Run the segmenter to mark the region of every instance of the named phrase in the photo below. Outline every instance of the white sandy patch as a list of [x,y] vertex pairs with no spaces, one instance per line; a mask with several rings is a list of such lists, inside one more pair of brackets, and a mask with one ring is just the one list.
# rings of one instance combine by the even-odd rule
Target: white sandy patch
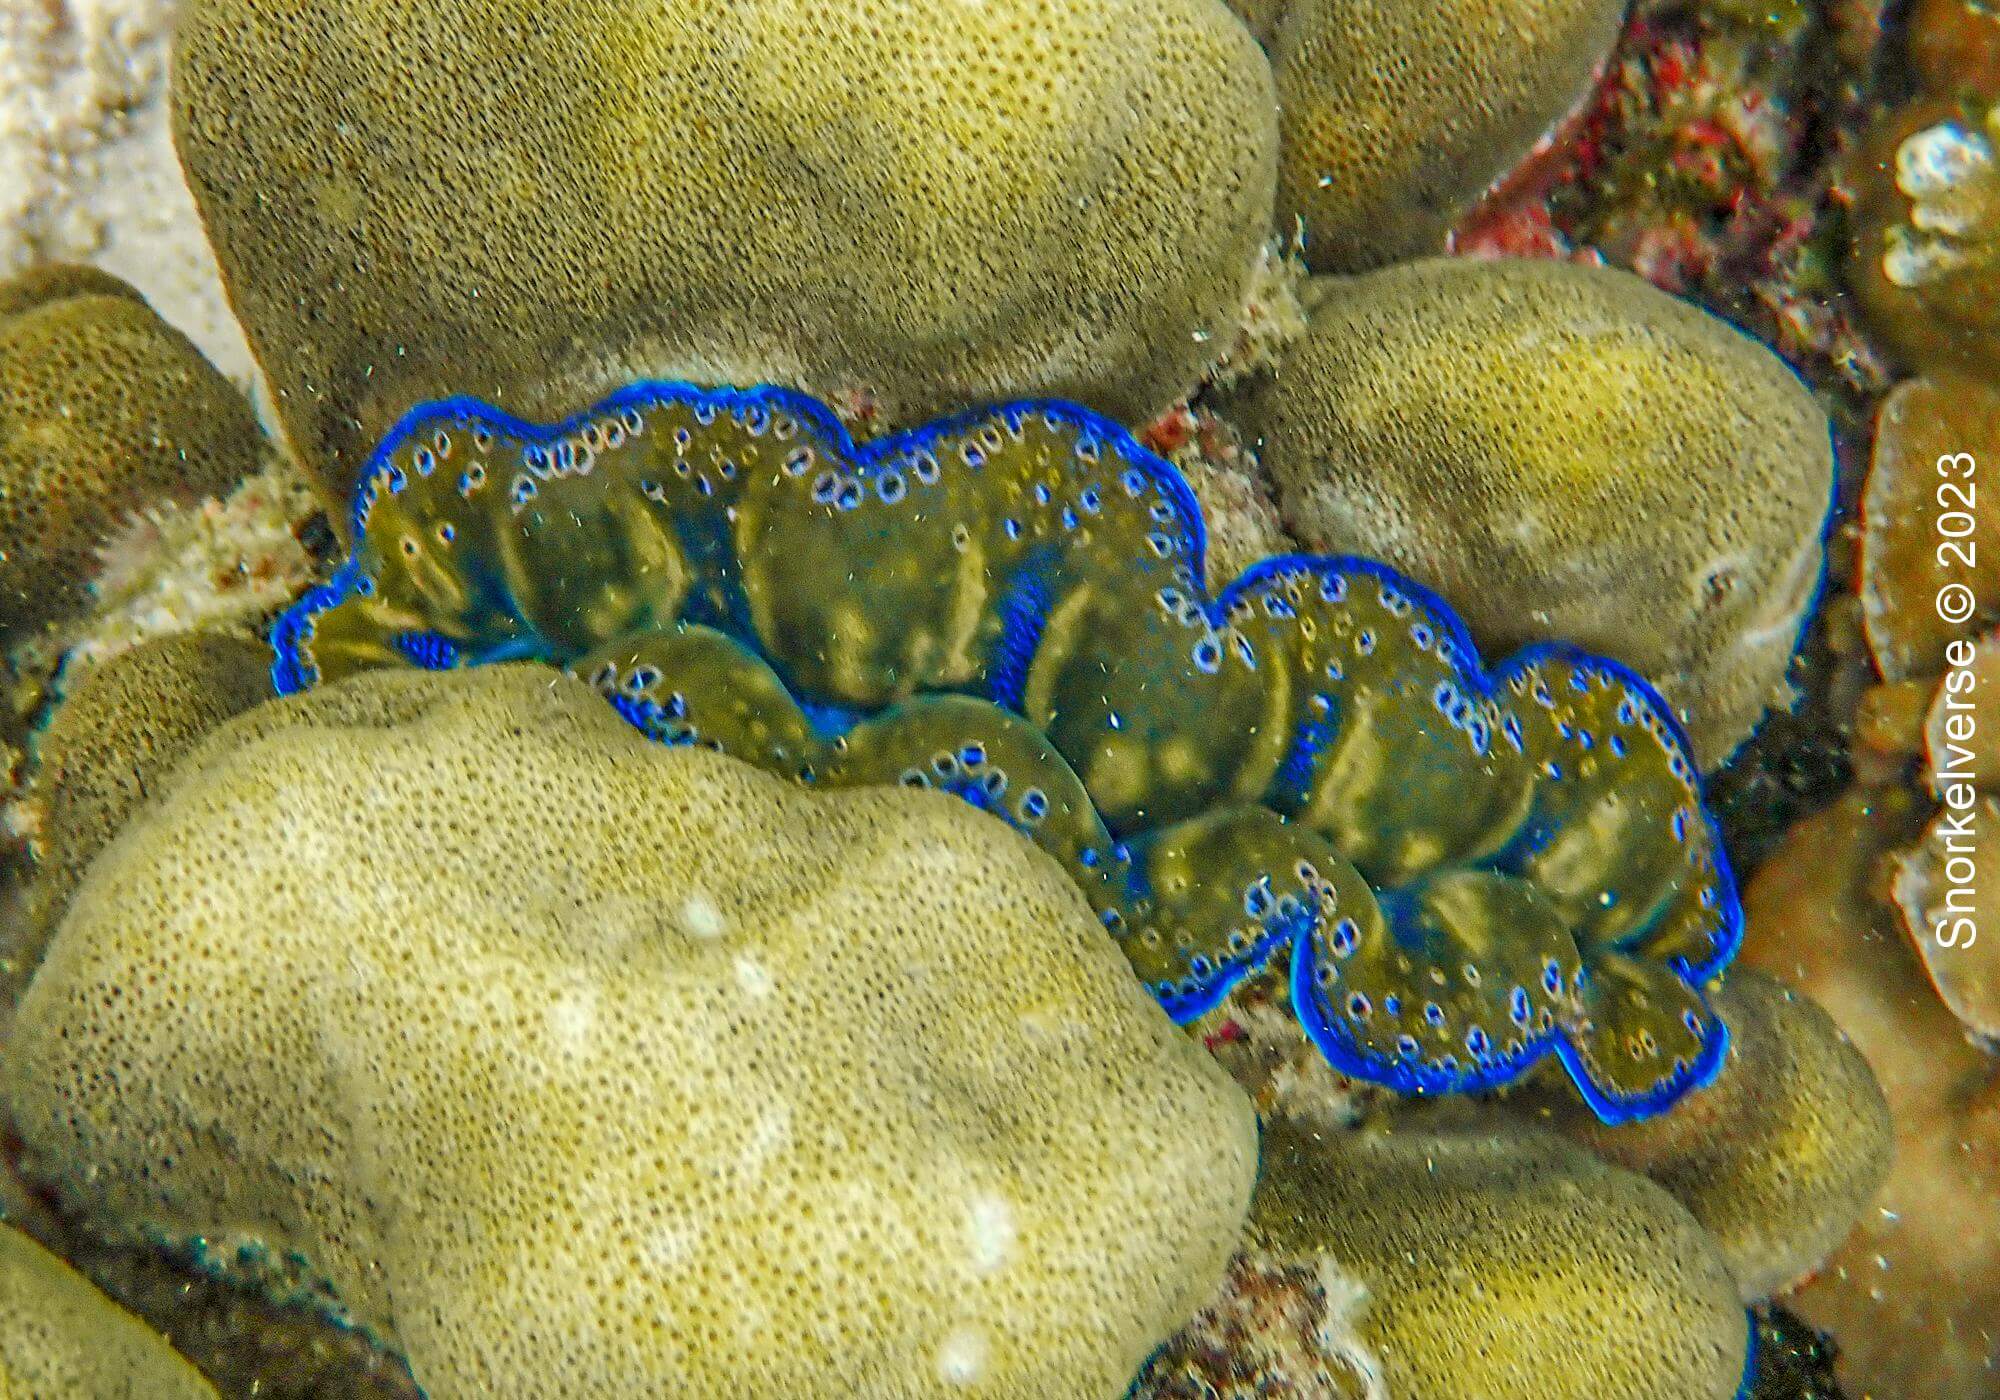
[[224,297],[220,277],[172,148],[166,102],[169,43],[179,0],[8,0],[0,6],[0,277],[48,261],[87,262],[134,284],[166,320],[187,334],[226,375],[247,385],[256,376],[250,352]]

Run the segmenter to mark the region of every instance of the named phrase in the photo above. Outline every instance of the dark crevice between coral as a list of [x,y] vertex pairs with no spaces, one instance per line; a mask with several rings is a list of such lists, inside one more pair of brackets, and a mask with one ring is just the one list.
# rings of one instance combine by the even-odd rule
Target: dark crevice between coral
[[1845,1400],[1835,1379],[1833,1368],[1836,1351],[1833,1341],[1779,1304],[1773,1304],[1754,1313],[1756,1357],[1755,1372],[1745,1400]]
[[1707,780],[1706,793],[1732,867],[1746,883],[1794,824],[1834,802],[1852,783],[1851,726],[1837,681],[1849,662],[1832,644],[1829,616],[1823,607],[1812,621],[1791,673],[1803,696],[1794,710],[1772,713],[1730,762]]
[[23,1146],[11,1123],[0,1122],[0,1217],[70,1264],[115,1302],[142,1319],[209,1380],[225,1400],[423,1400],[423,1393],[401,1358],[376,1346],[361,1332],[340,1328],[307,1306],[283,1306],[205,1274],[194,1265],[145,1246],[106,1242],[65,1211],[56,1197],[21,1173]]

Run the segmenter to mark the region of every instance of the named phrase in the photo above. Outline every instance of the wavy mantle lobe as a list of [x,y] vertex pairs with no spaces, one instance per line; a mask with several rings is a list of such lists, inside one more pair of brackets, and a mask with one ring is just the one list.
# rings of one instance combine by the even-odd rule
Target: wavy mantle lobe
[[1606,1122],[1655,1113],[1718,1070],[1728,1036],[1702,991],[1736,950],[1741,909],[1682,734],[1654,690],[1619,664],[1557,644],[1531,646],[1486,671],[1451,609],[1423,588],[1366,558],[1286,556],[1265,560],[1212,598],[1204,588],[1202,519],[1182,478],[1110,421],[1063,402],[1008,403],[858,447],[821,404],[791,391],[642,382],[553,427],[528,424],[467,398],[417,408],[376,449],[356,496],[353,557],[279,622],[274,680],[283,694],[372,665],[458,666],[529,657],[568,668],[656,740],[709,745],[809,783],[909,783],[952,791],[1003,818],[1064,864],[1166,1010],[1184,1022],[1211,1008],[1242,978],[1289,948],[1292,998],[1307,1032],[1338,1070],[1412,1093],[1466,1091],[1501,1085],[1553,1053]]

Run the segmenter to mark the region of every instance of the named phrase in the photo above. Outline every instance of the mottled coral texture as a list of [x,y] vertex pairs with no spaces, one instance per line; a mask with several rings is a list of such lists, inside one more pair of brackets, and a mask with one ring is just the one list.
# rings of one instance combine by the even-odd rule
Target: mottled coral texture
[[1308,262],[1319,272],[1357,272],[1410,256],[1442,252],[1448,227],[1583,97],[1619,31],[1625,5],[1609,0],[1292,0],[1274,21],[1269,0],[1231,0],[1249,23],[1268,32],[1281,109],[1280,228],[1303,221]]
[[267,650],[255,643],[233,637],[187,632],[146,643],[90,671],[68,694],[36,741],[35,805],[41,816],[36,846],[40,859],[24,928],[11,931],[1,947],[19,974],[29,973],[90,862],[152,793],[159,791],[172,768],[201,738],[232,716],[271,696]]
[[1907,369],[1929,373],[1957,371],[1991,381],[2000,367],[1994,348],[2000,327],[2000,161],[1993,146],[2000,136],[2000,93],[1973,98],[1926,97],[1884,115],[1851,154],[1847,176],[1852,205],[1847,280],[1871,334]]
[[1432,259],[1312,287],[1312,328],[1254,409],[1287,524],[1311,546],[1378,555],[1451,599],[1483,647],[1502,650],[1539,637],[1560,637],[1615,657],[1645,674],[1680,711],[1704,768],[1723,761],[1771,706],[1791,703],[1787,667],[1822,573],[1821,530],[1831,502],[1834,467],[1826,415],[1781,359],[1728,325],[1622,271],[1551,262]]
[[1415,1117],[1361,1131],[1317,1134],[1283,1121],[1266,1127],[1263,1173],[1251,1217],[1250,1240],[1273,1256],[1320,1263],[1365,1291],[1350,1328],[1358,1348],[1378,1361],[1389,1396],[1457,1400],[1730,1400],[1744,1372],[1748,1327],[1726,1264],[1701,1226],[1664,1191],[1641,1176],[1610,1166],[1553,1134],[1526,1125],[1450,1111],[1444,1118]]
[[1673,1111],[1645,1123],[1608,1128],[1571,1108],[1559,1116],[1563,1130],[1606,1160],[1649,1176],[1676,1196],[1715,1239],[1747,1302],[1763,1300],[1801,1280],[1819,1266],[1860,1220],[1889,1172],[1893,1135],[1888,1106],[1867,1062],[1820,1007],[1762,972],[1735,970],[1716,994],[1717,1005],[1732,1029],[1731,1054],[1717,1082],[1678,1103]]
[[87,584],[97,571],[99,547],[135,512],[164,498],[188,499],[222,492],[259,466],[264,441],[248,403],[183,336],[163,322],[129,286],[93,269],[57,265],[38,268],[0,286],[0,552],[0,628],[32,628],[74,613],[88,604]]
[[294,443],[342,498],[368,443],[413,402],[465,391],[541,416],[639,375],[793,384],[866,414],[907,422],[961,403],[1033,392],[1066,396],[1139,422],[1185,391],[1227,340],[1271,212],[1277,143],[1270,70],[1252,38],[1218,0],[996,0],[978,5],[779,0],[740,4],[385,0],[193,0],[183,18],[175,70],[176,139],[229,287]]
[[1118,1397],[1147,1353],[1207,1300],[1235,1243],[1255,1168],[1255,1118],[1225,1074],[1154,1007],[1059,868],[1001,825],[946,797],[889,789],[815,796],[716,753],[649,746],[581,685],[526,666],[458,676],[379,675],[260,708],[225,725],[182,764],[168,793],[94,865],[20,1008],[3,1088],[34,1160],[75,1207],[108,1229],[195,1242],[215,1266],[302,1284],[401,1346],[428,1395],[935,1396]]

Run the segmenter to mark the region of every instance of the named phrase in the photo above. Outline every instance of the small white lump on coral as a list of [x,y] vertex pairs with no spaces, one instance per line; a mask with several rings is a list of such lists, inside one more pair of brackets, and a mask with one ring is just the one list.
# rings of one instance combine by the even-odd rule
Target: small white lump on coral
[[526,665],[452,674],[383,672],[247,711],[205,738],[90,869],[21,1004],[0,1088],[36,1164],[75,1208],[113,1236],[177,1242],[225,1272],[289,1258],[296,1272],[244,1276],[269,1291],[299,1289],[399,1348],[430,1398],[660,1395],[754,1400],[850,1397],[1119,1400],[1144,1358],[1208,1300],[1238,1239],[1257,1162],[1255,1114],[1221,1068],[1161,1013],[1060,866],[1003,824],[946,795],[890,787],[817,794],[710,751],[648,744],[580,684]]

